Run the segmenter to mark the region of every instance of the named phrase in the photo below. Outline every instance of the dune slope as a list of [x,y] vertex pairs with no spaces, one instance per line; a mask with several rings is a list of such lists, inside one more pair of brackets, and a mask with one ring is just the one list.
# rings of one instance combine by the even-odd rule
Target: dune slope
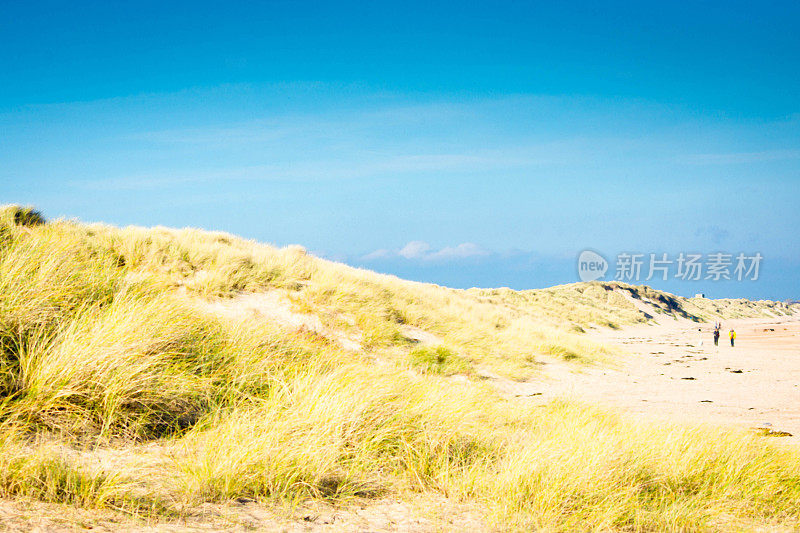
[[[224,234],[187,230],[120,228],[60,221],[47,223],[35,211],[9,206],[0,213],[0,494],[13,506],[23,501],[76,506],[140,524],[187,526],[215,520],[232,529],[242,526],[231,509],[250,503],[294,521],[293,509],[314,504],[337,508],[390,501],[416,508],[432,528],[522,530],[720,530],[799,526],[800,511],[800,456],[752,433],[646,423],[560,399],[534,406],[501,397],[485,376],[521,378],[536,374],[539,361],[552,357],[578,365],[613,361],[615,349],[586,337],[583,330],[662,320],[703,320],[715,316],[793,315],[798,307],[775,302],[691,301],[647,288],[608,284],[576,284],[537,291],[459,290],[406,281],[318,259],[298,247],[277,249]],[[457,512],[470,517],[469,525],[449,523],[443,516]]]

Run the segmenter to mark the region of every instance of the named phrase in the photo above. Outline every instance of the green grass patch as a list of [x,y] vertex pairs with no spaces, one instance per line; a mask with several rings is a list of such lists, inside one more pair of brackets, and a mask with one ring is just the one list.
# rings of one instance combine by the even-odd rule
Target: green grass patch
[[442,375],[465,374],[469,374],[472,368],[468,360],[456,354],[449,349],[443,346],[438,346],[434,347],[422,347],[412,350],[409,355],[411,366],[426,374]]

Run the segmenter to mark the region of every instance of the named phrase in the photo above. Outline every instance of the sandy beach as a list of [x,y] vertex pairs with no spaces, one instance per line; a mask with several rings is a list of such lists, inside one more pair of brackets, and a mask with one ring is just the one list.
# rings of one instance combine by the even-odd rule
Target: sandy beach
[[[569,397],[644,417],[692,424],[701,423],[748,428],[764,428],[775,434],[781,432],[793,434],[776,440],[800,445],[800,321],[796,319],[754,319],[730,320],[723,323],[719,346],[713,346],[713,324],[700,324],[685,320],[669,320],[657,325],[646,325],[613,330],[595,331],[589,334],[598,340],[617,346],[629,354],[610,367],[591,366],[580,369],[557,363],[544,363],[543,377],[529,380],[517,395],[537,401],[548,401],[557,397]],[[735,347],[731,348],[728,336],[731,327],[737,332]]]

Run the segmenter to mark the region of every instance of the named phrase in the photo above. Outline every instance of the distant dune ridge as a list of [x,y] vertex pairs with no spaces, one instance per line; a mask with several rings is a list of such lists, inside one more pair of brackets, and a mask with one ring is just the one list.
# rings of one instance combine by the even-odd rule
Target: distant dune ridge
[[340,511],[339,521],[305,520],[320,530],[354,530],[353,504],[378,513],[387,498],[415,515],[413,522],[395,522],[372,529],[431,530],[717,530],[800,527],[800,454],[753,434],[638,422],[574,402],[554,401],[540,407],[503,398],[491,384],[494,379],[523,380],[537,373],[542,362],[557,360],[577,365],[614,363],[618,349],[591,339],[585,331],[667,320],[708,321],[753,317],[800,317],[800,303],[679,297],[647,287],[605,282],[579,283],[537,290],[483,289],[460,290],[404,280],[313,257],[298,245],[280,249],[219,232],[112,226],[48,220],[34,209],[7,205],[0,210],[0,481],[1,509],[21,528],[28,526],[20,502],[34,502],[49,513],[64,503],[92,511],[73,520],[116,520],[115,524],[197,526],[211,522],[233,530],[250,500],[284,528],[297,525],[296,511],[313,504]]

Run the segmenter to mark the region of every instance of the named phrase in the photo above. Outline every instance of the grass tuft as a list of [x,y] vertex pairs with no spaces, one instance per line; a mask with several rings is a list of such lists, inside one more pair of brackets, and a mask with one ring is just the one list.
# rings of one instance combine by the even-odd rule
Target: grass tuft
[[423,347],[415,349],[409,353],[410,361],[413,367],[419,369],[422,373],[440,375],[465,374],[469,373],[471,369],[469,362],[463,358],[457,355],[447,348],[443,346],[437,346],[435,347]]
[[42,225],[46,223],[44,216],[33,208],[13,205],[0,206],[0,224],[32,227]]

